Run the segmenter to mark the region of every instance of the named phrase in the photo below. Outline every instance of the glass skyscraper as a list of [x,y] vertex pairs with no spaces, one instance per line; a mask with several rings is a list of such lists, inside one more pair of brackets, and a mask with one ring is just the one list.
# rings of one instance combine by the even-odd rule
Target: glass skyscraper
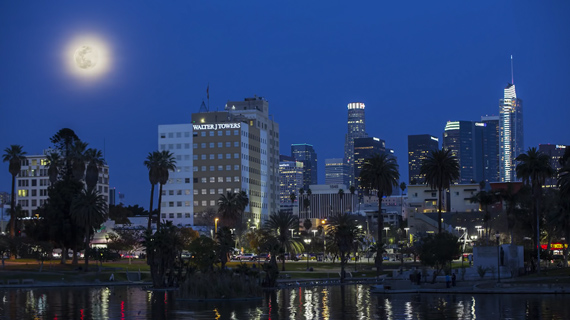
[[499,156],[500,182],[509,182],[516,181],[515,169],[516,165],[515,160],[517,156],[524,152],[524,141],[523,118],[522,100],[517,97],[514,84],[509,83],[504,90],[504,98],[499,100],[499,133],[500,137],[499,150]]
[[347,120],[348,130],[345,139],[345,150],[344,159],[347,169],[347,180],[345,184],[348,186],[355,185],[355,177],[354,154],[354,139],[367,137],[365,122],[365,107],[364,103],[349,103],[347,107],[348,109],[348,122]]
[[305,190],[309,189],[309,185],[313,184],[317,184],[317,155],[312,145],[308,144],[291,144],[291,155],[295,160],[303,163],[303,168],[304,172],[303,177],[303,187]]
[[437,137],[427,134],[422,134],[418,135],[408,135],[408,160],[409,182],[410,185],[420,184],[424,182],[424,178],[420,174],[421,166],[424,159],[428,156],[430,152],[439,148],[439,140]]

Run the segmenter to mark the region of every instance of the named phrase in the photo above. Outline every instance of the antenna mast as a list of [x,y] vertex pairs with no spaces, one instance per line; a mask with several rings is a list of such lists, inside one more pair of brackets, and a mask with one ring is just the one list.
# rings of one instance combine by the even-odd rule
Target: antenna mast
[[511,84],[515,85],[514,84],[514,80],[513,65],[513,57],[511,54]]

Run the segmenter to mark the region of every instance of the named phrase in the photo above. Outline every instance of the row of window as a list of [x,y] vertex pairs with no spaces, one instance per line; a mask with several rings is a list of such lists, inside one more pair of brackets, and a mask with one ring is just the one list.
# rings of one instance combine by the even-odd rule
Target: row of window
[[[175,213],[169,213],[168,216],[168,218],[172,219],[175,218]],[[184,218],[189,218],[191,217],[190,213],[184,213]],[[182,213],[176,213],[176,218],[182,218]],[[161,215],[163,219],[165,219],[167,218],[167,214],[166,213],[162,213]]]

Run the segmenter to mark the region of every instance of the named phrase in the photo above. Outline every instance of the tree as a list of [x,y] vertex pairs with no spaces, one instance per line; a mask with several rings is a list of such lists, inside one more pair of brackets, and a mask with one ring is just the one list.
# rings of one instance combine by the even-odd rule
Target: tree
[[209,237],[203,235],[198,238],[194,239],[187,248],[192,254],[190,262],[195,267],[201,272],[204,273],[214,270],[213,269],[214,264],[217,259],[217,253],[216,255],[217,245],[215,241]]
[[63,128],[58,131],[55,135],[50,138],[50,140],[54,145],[59,152],[63,159],[62,168],[59,173],[68,178],[72,175],[72,165],[73,153],[72,151],[74,143],[79,139],[73,130],[68,128]]
[[341,269],[341,282],[344,282],[345,276],[346,278],[345,266],[348,260],[348,256],[352,250],[357,250],[353,243],[362,241],[362,231],[356,223],[353,215],[345,213],[336,213],[329,218],[329,225],[327,228],[327,237],[331,244],[333,244],[338,251],[340,257]]
[[351,196],[351,212],[354,212],[354,206],[353,208],[354,201],[354,197],[356,189],[354,185],[351,185],[349,188],[349,189]]
[[[155,186],[159,181],[159,170],[160,156],[160,152],[156,151],[148,154],[144,163],[147,168],[149,172],[149,180],[151,184],[151,191],[149,213],[147,230],[151,230],[152,216],[154,193]],[[160,202],[158,206],[160,208]]]
[[94,234],[95,228],[99,228],[101,224],[105,222],[107,218],[107,205],[102,195],[93,189],[85,190],[85,189],[72,201],[72,217],[75,224],[84,230],[84,246],[85,250],[84,254],[85,260],[85,271],[88,271],[89,244],[92,236]]
[[404,192],[406,188],[407,187],[405,182],[401,182],[400,186],[399,186],[402,192],[401,195],[401,216],[404,217],[403,204],[403,198]]
[[241,224],[244,207],[245,200],[243,198],[243,194],[227,191],[225,195],[223,193],[218,200],[218,213],[221,217],[221,219],[225,226],[237,228],[239,224]]
[[[21,145],[12,145],[4,150],[3,158],[3,162],[9,162],[9,171],[12,176],[11,193],[11,201],[10,205],[12,209],[16,207],[15,196],[15,180],[16,176],[20,173],[21,167],[21,163],[25,158],[26,153]],[[9,223],[10,225],[10,237],[13,238],[15,237],[15,225],[16,217],[11,214]],[[15,259],[15,256],[12,257]]]
[[303,226],[307,234],[308,236],[309,234],[309,232],[312,227],[312,223],[310,219],[305,219],[303,223]]
[[160,158],[158,168],[159,195],[158,208],[157,230],[160,228],[160,224],[162,196],[162,192],[163,186],[168,182],[169,176],[169,172],[176,170],[176,160],[174,154],[167,150],[160,151]]
[[[545,183],[546,179],[551,177],[556,173],[550,164],[550,157],[540,152],[536,147],[530,147],[527,152],[519,155],[515,160],[519,162],[515,169],[516,174],[519,179],[522,179],[524,184],[531,186],[532,192],[533,207],[535,212],[535,218],[536,222],[535,226],[536,236],[536,243],[537,248],[540,248],[540,215],[539,211],[540,205],[540,201],[542,194],[542,185]],[[540,250],[538,250],[537,259],[537,272],[540,273]]]
[[[385,154],[376,154],[370,158],[365,159],[360,175],[362,186],[370,192],[376,191],[378,199],[377,244],[379,249],[382,242],[382,229],[384,225],[382,211],[382,199],[384,195],[388,196],[392,194],[393,188],[398,186],[399,177],[398,166],[395,159]],[[382,255],[380,254],[381,250],[380,249],[375,258],[376,273],[379,277],[382,264]]]
[[510,236],[510,241],[512,245],[514,243],[513,236],[513,230],[516,224],[517,220],[516,213],[517,205],[519,201],[520,197],[519,193],[514,191],[513,183],[507,183],[507,188],[499,190],[498,197],[501,200],[505,202],[505,211],[507,222],[507,226]]
[[[560,190],[561,203],[562,215],[562,221],[564,228],[564,233],[566,241],[568,242],[570,238],[570,148],[566,148],[564,155],[559,159],[559,161],[561,168],[558,173],[558,186]],[[564,251],[564,265],[568,265],[568,256],[569,250],[565,246]]]
[[343,202],[342,202],[344,195],[344,191],[342,188],[338,190],[338,194],[340,199],[340,203],[341,211],[344,212]]
[[56,183],[60,174],[59,169],[62,164],[61,162],[62,160],[58,152],[51,152],[46,155],[47,160],[48,164],[48,175],[52,186]]
[[225,270],[225,266],[229,259],[229,254],[232,250],[234,246],[234,236],[231,231],[227,226],[224,226],[216,233],[217,249],[221,263],[221,268]]
[[85,174],[86,164],[87,158],[86,153],[88,144],[80,140],[76,140],[72,147],[72,171],[74,179],[80,181],[84,180]]
[[485,181],[483,181],[482,187],[479,192],[469,199],[471,203],[476,203],[480,204],[480,206],[484,213],[483,220],[485,227],[485,237],[486,243],[488,246],[489,238],[489,233],[490,231],[489,226],[490,214],[489,210],[489,206],[494,204],[497,200],[496,196],[492,192],[488,192],[484,190]]
[[296,196],[294,192],[293,191],[290,195],[290,199],[292,204],[295,202],[296,198]]
[[419,240],[418,247],[419,255],[423,265],[433,267],[435,270],[434,275],[431,282],[434,283],[436,277],[452,260],[460,255],[460,246],[458,242],[458,238],[450,233],[445,232],[436,234],[437,235],[429,234]]
[[183,246],[179,232],[179,230],[176,226],[172,225],[172,221],[167,221],[164,225],[153,234],[149,228],[145,232],[143,244],[146,248],[147,256],[147,261],[150,267],[153,286],[159,288],[173,286],[175,278],[175,272],[167,272],[170,270],[174,270],[176,259],[180,256]]
[[[301,243],[293,238],[289,229],[298,229],[299,224],[298,217],[289,212],[280,211],[277,213],[271,214],[266,222],[264,227],[269,233],[274,235],[279,245],[281,254],[284,254],[286,251],[293,254],[301,251],[303,247]],[[285,259],[283,255],[282,267],[282,271],[285,271]]]
[[433,150],[422,163],[419,174],[425,176],[425,183],[429,185],[432,189],[438,189],[438,233],[441,233],[442,229],[442,203],[443,191],[448,188],[453,181],[459,179],[459,165],[457,157],[453,156],[450,149],[443,149],[439,150]]

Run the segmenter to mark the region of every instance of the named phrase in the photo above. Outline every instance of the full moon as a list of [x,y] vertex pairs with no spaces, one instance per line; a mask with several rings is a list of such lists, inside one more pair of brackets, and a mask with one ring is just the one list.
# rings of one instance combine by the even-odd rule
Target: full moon
[[99,55],[96,49],[88,45],[84,45],[75,50],[74,59],[77,66],[82,69],[91,69],[96,66],[99,59]]

